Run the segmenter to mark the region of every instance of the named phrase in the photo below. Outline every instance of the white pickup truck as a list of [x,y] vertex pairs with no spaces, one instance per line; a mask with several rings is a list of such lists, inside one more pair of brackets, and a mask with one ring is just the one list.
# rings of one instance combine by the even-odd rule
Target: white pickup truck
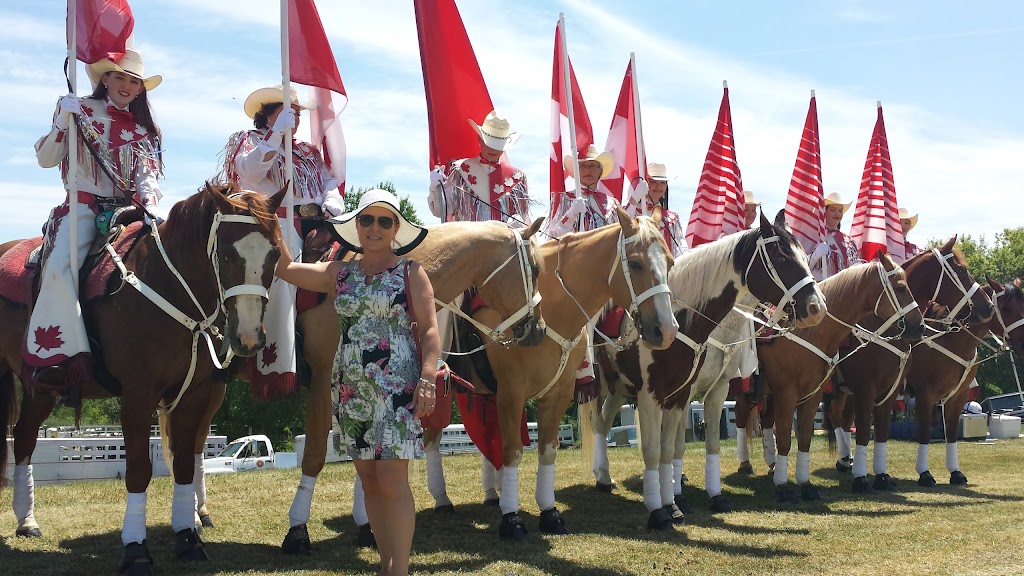
[[270,439],[263,435],[252,435],[239,438],[228,443],[216,457],[204,459],[205,474],[211,474],[237,472],[249,470],[275,469],[276,455]]

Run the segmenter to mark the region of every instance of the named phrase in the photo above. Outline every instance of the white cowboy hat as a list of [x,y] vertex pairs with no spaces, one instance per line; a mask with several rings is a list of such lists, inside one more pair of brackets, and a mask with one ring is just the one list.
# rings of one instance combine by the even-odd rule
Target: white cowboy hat
[[647,166],[647,174],[649,179],[653,181],[668,181],[667,170],[665,164],[655,163],[649,163]]
[[130,49],[126,49],[124,55],[115,63],[107,57],[87,66],[88,75],[94,84],[98,85],[103,74],[110,72],[120,72],[141,80],[147,92],[156,88],[162,81],[162,76],[156,75],[149,77],[145,77],[143,59],[139,53]]
[[[253,118],[265,104],[273,103],[284,102],[283,89],[282,84],[277,86],[260,88],[251,93],[245,100],[243,106],[245,112],[248,117]],[[306,110],[315,108],[315,102],[300,103],[297,96],[295,89],[290,87],[291,99],[292,105],[297,105],[301,109]]]
[[[579,162],[595,161],[601,164],[602,170],[600,179],[607,177],[614,168],[614,158],[610,152],[599,152],[594,145],[590,145],[585,153],[579,156]],[[566,155],[563,160],[563,166],[567,175],[574,178],[574,163],[571,155]]]
[[763,205],[763,201],[757,201],[754,192],[747,190],[743,190],[744,200],[744,205],[750,205],[759,206]]
[[899,218],[902,222],[902,220],[910,220],[910,226],[907,231],[908,232],[915,227],[918,221],[918,214],[911,215],[907,209],[901,207],[898,210]]
[[853,202],[847,203],[843,203],[842,199],[838,193],[831,193],[824,197],[824,202],[826,207],[833,204],[841,206],[844,214],[849,209]]
[[427,229],[412,223],[400,212],[400,200],[389,191],[381,189],[373,189],[364,193],[356,209],[329,220],[340,240],[352,247],[355,252],[362,253],[361,247],[357,230],[357,217],[362,211],[371,206],[377,206],[385,208],[394,213],[398,217],[399,225],[393,246],[396,255],[403,255],[414,249],[427,235]]
[[482,140],[485,145],[496,150],[503,150],[515,133],[510,131],[510,123],[495,110],[489,113],[485,118],[482,125],[478,125],[472,118],[468,119],[469,124],[474,131]]

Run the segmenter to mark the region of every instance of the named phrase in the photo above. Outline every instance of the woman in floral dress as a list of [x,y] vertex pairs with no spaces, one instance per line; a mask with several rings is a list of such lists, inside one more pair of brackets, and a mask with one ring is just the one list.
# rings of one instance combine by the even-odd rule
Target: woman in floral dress
[[[304,289],[335,294],[335,307],[341,321],[341,339],[332,371],[335,408],[341,434],[364,486],[366,508],[382,562],[381,575],[407,574],[415,521],[415,509],[408,477],[408,460],[424,457],[420,419],[433,411],[435,400],[435,377],[440,350],[432,288],[425,272],[418,264],[400,257],[417,246],[428,232],[401,216],[398,198],[383,189],[365,192],[357,209],[331,220],[340,237],[363,257],[347,262],[304,264],[294,262],[284,246],[277,276]],[[410,301],[418,312],[418,334],[414,334],[408,310]],[[421,353],[417,354],[416,336],[421,343]],[[312,482],[306,487],[311,497]]]

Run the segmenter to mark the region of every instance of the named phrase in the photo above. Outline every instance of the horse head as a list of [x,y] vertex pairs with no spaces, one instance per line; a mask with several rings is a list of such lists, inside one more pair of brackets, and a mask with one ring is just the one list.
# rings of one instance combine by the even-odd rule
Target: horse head
[[989,279],[988,282],[993,291],[992,301],[997,305],[995,315],[1000,324],[1001,334],[997,334],[1003,339],[1005,345],[1018,355],[1024,357],[1024,292],[1021,287],[1021,279],[1017,278],[1012,282],[1004,285]]
[[618,239],[618,256],[620,266],[614,267],[622,270],[609,279],[614,302],[630,311],[645,345],[654,349],[665,349],[672,343],[678,331],[679,326],[672,312],[671,294],[667,284],[668,273],[674,261],[658,226],[661,216],[660,208],[655,208],[653,215],[631,219],[622,208],[617,208],[620,231]]
[[541,216],[529,226],[521,229],[511,229],[513,242],[507,243],[509,253],[502,252],[491,255],[499,260],[498,266],[484,282],[477,286],[478,292],[488,305],[505,319],[495,328],[496,332],[511,335],[513,341],[522,346],[536,346],[544,339],[546,327],[541,314],[541,300],[537,282],[541,267],[541,261],[537,253],[537,243],[531,240],[545,219]]
[[922,314],[907,283],[906,274],[902,267],[895,264],[887,254],[879,252],[876,257],[879,280],[878,296],[873,309],[874,315],[884,321],[876,333],[886,335],[891,325],[899,329],[899,333],[891,336],[904,337],[912,341],[919,341],[923,336],[925,328]]
[[[752,294],[762,302],[776,303],[777,310],[784,310],[797,327],[809,327],[817,325],[824,319],[827,309],[824,297],[810,272],[808,258],[797,240],[786,226],[784,210],[780,210],[776,216],[774,226],[761,212],[759,229],[760,233],[737,245],[737,251],[741,253],[752,252],[749,258],[734,258],[734,265],[744,284]],[[755,247],[744,246],[750,242],[756,242]]]
[[954,247],[958,236],[954,236],[942,246],[923,252],[906,262],[904,267],[911,282],[910,287],[916,296],[938,303],[948,308],[950,320],[976,325],[986,322],[992,317],[994,310],[992,302],[975,280],[971,274],[963,254]]

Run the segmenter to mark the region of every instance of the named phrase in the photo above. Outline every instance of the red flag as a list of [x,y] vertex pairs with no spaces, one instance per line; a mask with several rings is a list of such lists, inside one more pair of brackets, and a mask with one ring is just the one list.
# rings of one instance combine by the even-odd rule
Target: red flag
[[344,197],[346,176],[346,147],[340,115],[347,104],[347,97],[343,95],[337,95],[326,89],[312,86],[308,89],[317,106],[310,111],[310,121],[311,141],[320,151],[324,162],[337,181],[339,193]]
[[785,210],[786,220],[795,236],[800,242],[806,253],[810,254],[825,237],[825,210],[822,180],[816,99],[813,90],[789,189]]
[[704,165],[687,228],[686,237],[688,245],[692,248],[718,239],[722,235],[744,230],[744,203],[741,176],[736,157],[729,100],[729,91],[725,85],[717,124]]
[[288,0],[288,25],[289,77],[290,81],[323,88],[342,94],[346,93],[329,43],[313,0]]
[[494,108],[461,17],[453,0],[415,0],[414,5],[417,23],[421,61],[427,106],[430,145],[429,168],[448,165],[451,161],[474,156],[479,152],[478,138],[468,124],[470,118],[480,123]]
[[[127,42],[133,31],[134,23],[132,12],[127,0],[76,0],[75,15],[76,55],[77,59],[88,64],[94,63],[106,58],[116,61],[123,57]],[[68,24],[68,36],[70,39],[70,18]]]
[[892,170],[884,124],[882,108],[879,101],[877,109],[877,118],[865,164],[861,185],[856,204],[850,236],[852,241],[857,245],[864,260],[869,261],[879,252],[886,252],[899,263],[905,259],[902,229],[899,218],[897,202]]
[[593,142],[593,129],[570,61],[565,57],[568,62],[568,74],[571,88],[576,150],[570,150],[571,146],[565,74],[563,67],[563,56],[561,32],[560,28],[556,27],[552,84],[550,181],[551,190],[549,214],[556,214],[559,203],[568,186],[576,186],[565,173],[563,167],[563,159],[567,156],[577,157],[581,153],[585,152]]
[[599,189],[607,194],[612,195],[623,205],[623,186],[630,192],[638,178],[645,176],[646,167],[640,166],[638,148],[643,149],[643,142],[638,142],[637,136],[640,120],[636,115],[639,109],[638,94],[634,94],[634,83],[633,64],[632,59],[627,67],[614,113],[604,151],[611,153],[615,161],[615,168],[610,175],[600,182]]

